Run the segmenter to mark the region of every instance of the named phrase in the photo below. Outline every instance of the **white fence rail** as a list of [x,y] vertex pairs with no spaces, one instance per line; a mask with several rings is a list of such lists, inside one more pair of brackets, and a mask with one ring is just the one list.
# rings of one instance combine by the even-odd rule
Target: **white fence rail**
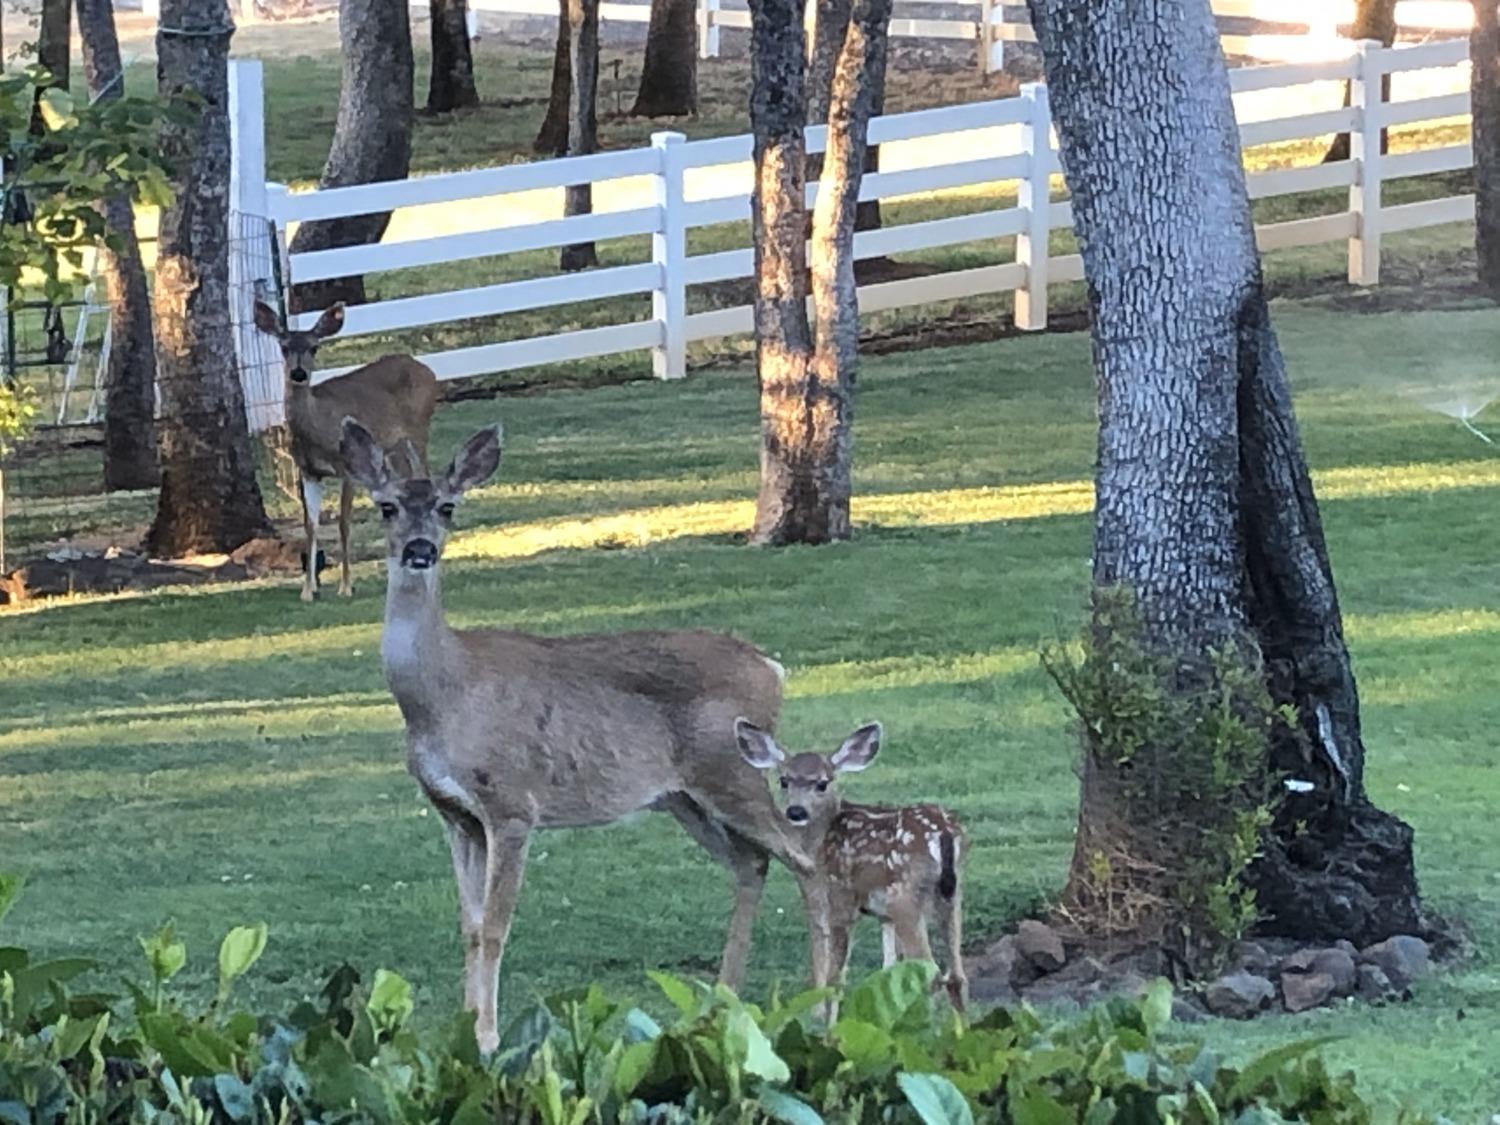
[[[576,274],[503,281],[375,301],[347,310],[345,336],[388,333],[611,298],[650,294],[650,315],[636,320],[431,352],[420,356],[444,380],[649,349],[659,378],[682,377],[689,343],[752,331],[750,306],[688,313],[688,287],[752,277],[754,252],[749,248],[689,254],[689,234],[704,227],[750,220],[750,137],[692,141],[672,133],[657,134],[651,147],[354,187],[293,193],[264,181],[263,146],[246,134],[258,117],[250,110],[236,117],[236,206],[244,213],[269,215],[280,232],[301,221],[377,211],[411,209],[410,236],[378,244],[289,255],[284,279],[297,283],[356,274],[385,274],[595,241],[650,235],[649,257]],[[1017,189],[1016,205],[886,227],[856,236],[857,258],[1016,238],[1013,261],[864,286],[858,296],[866,312],[1012,291],[1017,325],[1030,330],[1046,327],[1048,287],[1083,277],[1079,255],[1049,255],[1049,234],[1071,226],[1071,204],[1049,198],[1060,166],[1053,147],[1045,87],[1033,84],[1018,97],[884,116],[870,123],[870,141],[884,145],[885,170],[864,178],[862,200],[1010,184]],[[1235,69],[1230,73],[1238,104],[1269,92],[1279,97],[1274,116],[1241,124],[1245,147],[1351,132],[1351,159],[1253,173],[1248,180],[1252,197],[1263,198],[1331,188],[1348,188],[1348,205],[1335,213],[1258,226],[1258,242],[1264,250],[1333,242],[1347,242],[1349,281],[1366,285],[1378,282],[1382,233],[1472,219],[1474,198],[1468,195],[1384,207],[1380,187],[1385,180],[1469,167],[1470,145],[1456,144],[1382,156],[1378,136],[1389,125],[1468,116],[1467,95],[1449,92],[1381,102],[1381,76],[1466,64],[1467,42],[1458,40],[1387,49],[1367,43],[1346,60]],[[594,196],[626,204],[597,214],[516,222],[543,197],[554,209],[565,185],[587,182],[616,189]],[[1332,79],[1352,82],[1351,106],[1323,109],[1297,91]],[[424,233],[440,204],[471,226],[498,212],[511,220],[454,233]],[[248,108],[260,79],[258,63],[236,63],[232,86],[240,106]],[[825,130],[808,129],[808,149],[822,150]],[[316,311],[293,318],[298,328],[311,325]],[[250,367],[264,373],[264,355],[257,352]],[[245,336],[242,350],[262,346]]]

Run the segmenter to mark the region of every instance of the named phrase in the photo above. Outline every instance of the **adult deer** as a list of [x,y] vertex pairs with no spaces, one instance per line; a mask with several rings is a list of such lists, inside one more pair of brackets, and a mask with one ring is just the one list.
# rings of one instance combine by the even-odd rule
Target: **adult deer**
[[430,423],[439,395],[435,373],[409,355],[389,355],[347,373],[313,384],[312,379],[316,354],[322,342],[342,330],[345,306],[338,302],[324,311],[310,331],[287,331],[274,309],[257,299],[253,310],[257,328],[278,338],[286,368],[286,411],[293,459],[298,471],[306,540],[302,601],[313,601],[318,592],[317,539],[325,479],[336,475],[342,480],[338,526],[341,551],[340,596],[352,596],[350,540],[353,488],[339,457],[343,418],[353,416],[372,433],[385,449],[397,449],[414,462],[413,471],[424,471]]
[[[406,725],[409,768],[445,823],[458,885],[465,952],[465,1004],[477,1013],[476,1032],[482,1050],[496,1047],[498,971],[523,877],[531,833],[540,829],[610,824],[641,810],[667,811],[731,874],[736,888],[719,977],[737,988],[745,971],[753,920],[772,855],[807,881],[812,864],[788,833],[762,778],[740,758],[733,732],[735,716],[746,715],[768,729],[778,717],[782,668],[749,643],[711,632],[632,632],[610,635],[545,637],[491,628],[456,631],[447,625],[440,600],[438,564],[460,496],[494,475],[501,457],[499,427],[483,429],[466,442],[444,475],[434,480],[395,467],[366,428],[351,419],[344,421],[342,455],[349,474],[370,491],[385,524],[388,574],[381,661]],[[822,936],[814,929],[815,962]]]

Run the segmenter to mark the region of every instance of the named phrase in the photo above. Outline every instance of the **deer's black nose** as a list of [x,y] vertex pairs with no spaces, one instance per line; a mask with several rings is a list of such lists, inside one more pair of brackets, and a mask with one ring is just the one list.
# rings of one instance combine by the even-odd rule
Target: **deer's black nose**
[[401,560],[403,567],[420,570],[431,568],[438,560],[438,547],[430,541],[425,539],[415,539],[407,542],[403,549]]
[[786,808],[786,813],[788,820],[795,824],[802,824],[808,821],[809,815],[805,807],[793,805]]
[[304,383],[308,381],[309,377],[309,372],[304,368],[299,366],[293,368],[289,371],[289,375],[292,381],[296,383]]

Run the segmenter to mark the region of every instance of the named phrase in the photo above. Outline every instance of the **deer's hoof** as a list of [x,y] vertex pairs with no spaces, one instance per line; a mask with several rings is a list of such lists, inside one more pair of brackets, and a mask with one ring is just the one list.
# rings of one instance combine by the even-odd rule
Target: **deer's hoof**
[[354,593],[354,589],[351,583],[344,583],[339,586],[338,591],[338,596],[346,598],[351,598]]
[[301,591],[300,596],[301,601],[305,603],[311,603],[315,601],[317,597],[317,593],[315,589],[304,585]]
[[498,1032],[493,1029],[476,1032],[476,1038],[480,1054],[486,1057],[492,1056],[498,1048],[499,1040]]

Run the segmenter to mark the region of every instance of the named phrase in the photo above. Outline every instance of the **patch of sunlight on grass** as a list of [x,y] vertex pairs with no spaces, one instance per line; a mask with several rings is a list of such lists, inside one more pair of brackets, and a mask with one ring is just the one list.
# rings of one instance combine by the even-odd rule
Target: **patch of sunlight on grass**
[[1389,640],[1442,639],[1467,634],[1500,632],[1500,612],[1482,609],[1454,609],[1448,610],[1370,615],[1350,614],[1345,617],[1349,639],[1357,645]]
[[803,698],[875,691],[888,688],[962,684],[992,681],[1031,670],[1038,663],[1035,650],[1015,647],[943,658],[929,656],[893,657],[867,661],[842,662],[798,670],[788,681],[788,698]]
[[[261,769],[227,769],[207,770],[195,765],[164,766],[145,773],[124,775],[120,771],[66,767],[69,801],[104,799],[118,805],[132,801],[198,801],[218,798],[269,794],[333,782],[347,783],[358,780],[388,779],[394,783],[403,783],[407,775],[403,763],[396,759],[379,762],[345,762],[336,766],[285,768],[278,763],[264,762]],[[0,799],[0,806],[27,806],[39,799],[55,796],[49,773],[35,772],[20,776]]]
[[1312,474],[1319,500],[1378,498],[1472,488],[1491,488],[1500,486],[1500,457],[1448,463],[1414,463],[1380,466],[1355,466],[1317,471]]

